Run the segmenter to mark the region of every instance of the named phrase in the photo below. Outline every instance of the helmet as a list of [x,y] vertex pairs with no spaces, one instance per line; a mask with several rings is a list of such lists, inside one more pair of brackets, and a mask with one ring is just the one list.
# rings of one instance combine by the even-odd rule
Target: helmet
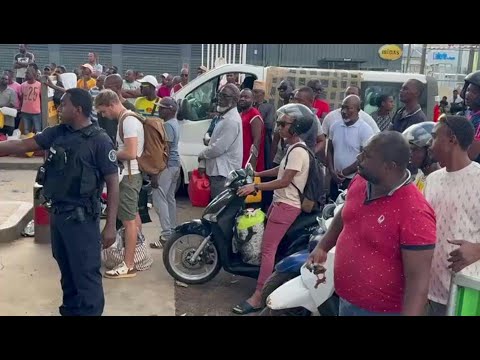
[[419,147],[427,147],[432,137],[431,133],[435,124],[434,122],[423,122],[421,123],[415,124],[407,128],[402,134],[407,141],[411,144],[415,145]]
[[480,71],[476,71],[467,75],[464,80],[466,82],[464,83],[473,84],[477,86],[480,87]]
[[287,116],[292,119],[292,124],[289,129],[290,133],[300,135],[308,131],[311,127],[316,117],[314,113],[306,106],[302,104],[296,103],[292,103],[280,107],[277,111],[277,118],[279,121],[282,117]]

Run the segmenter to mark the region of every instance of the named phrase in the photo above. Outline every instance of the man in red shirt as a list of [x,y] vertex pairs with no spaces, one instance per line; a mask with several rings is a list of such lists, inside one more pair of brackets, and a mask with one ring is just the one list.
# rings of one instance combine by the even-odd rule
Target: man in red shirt
[[253,105],[253,92],[249,89],[245,89],[240,92],[240,99],[238,103],[238,107],[241,112],[243,134],[243,156],[242,167],[245,167],[246,163],[250,156],[252,156],[250,162],[254,170],[258,172],[265,170],[264,152],[265,138],[265,127],[260,113]]
[[159,88],[157,94],[158,97],[162,98],[166,97],[170,97],[173,85],[172,86],[173,76],[167,73],[165,73],[161,75],[161,78],[162,84]]
[[182,68],[180,78],[181,76],[181,81],[173,87],[173,91],[172,95],[179,91],[182,88],[186,85],[188,84],[189,74],[189,70],[185,68]]
[[314,80],[310,80],[307,84],[307,86],[311,88],[313,90],[315,95],[315,99],[313,105],[314,108],[317,109],[317,115],[320,120],[323,121],[323,119],[330,111],[329,104],[325,101],[321,99],[322,94],[323,92],[323,88],[321,84],[320,80],[316,79]]
[[358,175],[351,181],[344,206],[336,215],[326,234],[309,257],[308,265],[323,264],[326,260],[327,252],[335,246],[334,277],[334,284],[336,292],[340,298],[339,316],[416,315],[424,315],[427,299],[431,266],[436,238],[436,223],[434,211],[411,181],[411,175],[407,169],[409,161],[409,146],[400,133],[385,131],[374,136],[359,155]]

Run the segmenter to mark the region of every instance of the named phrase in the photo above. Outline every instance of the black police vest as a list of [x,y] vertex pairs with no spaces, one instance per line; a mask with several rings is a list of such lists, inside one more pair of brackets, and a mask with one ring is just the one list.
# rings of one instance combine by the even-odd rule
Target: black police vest
[[43,192],[46,199],[50,200],[54,203],[64,201],[68,199],[89,200],[94,202],[99,201],[100,192],[102,183],[99,171],[90,164],[86,163],[84,159],[89,158],[93,139],[106,131],[93,125],[75,132],[70,135],[62,136],[55,140],[51,147],[46,161],[44,165],[44,170]]

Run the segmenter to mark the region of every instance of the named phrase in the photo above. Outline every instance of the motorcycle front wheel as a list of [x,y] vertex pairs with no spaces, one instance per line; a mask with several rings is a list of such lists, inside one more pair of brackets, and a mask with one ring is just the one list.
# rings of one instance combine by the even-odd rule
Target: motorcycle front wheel
[[204,236],[193,233],[176,233],[164,244],[163,255],[163,261],[167,271],[172,277],[181,282],[188,284],[200,284],[208,282],[216,276],[220,270],[221,266],[218,249],[214,243],[210,241],[207,243],[203,250],[193,262],[191,258],[205,238]]
[[262,304],[264,308],[259,314],[259,316],[310,316],[311,312],[301,307],[291,308],[289,309],[273,310],[266,306],[266,301],[269,295],[274,291],[285,283],[294,278],[300,275],[296,272],[279,272],[275,271],[266,281],[262,290]]

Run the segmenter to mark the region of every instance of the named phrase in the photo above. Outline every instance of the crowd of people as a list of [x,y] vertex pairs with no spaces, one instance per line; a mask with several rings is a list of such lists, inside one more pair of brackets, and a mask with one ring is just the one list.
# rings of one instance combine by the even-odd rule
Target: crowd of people
[[[464,89],[454,98],[450,111],[459,109],[457,98],[465,99],[461,115],[442,115],[436,124],[428,120],[420,104],[424,84],[414,78],[404,82],[398,94],[403,105],[393,113],[394,99],[390,94],[380,94],[376,100],[378,109],[370,115],[362,110],[361,90],[356,86],[349,86],[339,109],[330,110],[320,81],[315,79],[298,88],[289,80],[281,81],[277,90],[283,104],[278,110],[266,98],[266,83],[258,80],[239,85],[237,74],[227,74],[225,83],[218,88],[210,127],[203,137],[205,147],[198,156],[198,171],[208,175],[212,199],[223,191],[228,174],[250,163],[262,182],[243,186],[238,192],[242,197],[262,190],[262,206],[268,215],[262,246],[260,273],[255,291],[250,297],[233,308],[234,313],[245,314],[262,309],[261,290],[273,270],[277,248],[286,231],[303,211],[303,194],[312,166],[317,166],[322,179],[318,186],[324,190],[314,204],[320,210],[329,199],[335,199],[341,190],[348,190],[345,206],[335,217],[330,228],[309,259],[312,264],[323,264],[330,249],[335,246],[335,289],[340,298],[340,315],[420,315],[445,313],[450,281],[450,269],[480,277],[480,223],[475,211],[480,196],[470,184],[480,173],[480,71],[466,76]],[[100,65],[96,54],[89,52],[86,64],[80,65],[76,87],[64,86],[61,75],[66,73],[65,67],[49,64],[40,75],[33,56],[22,43],[14,64],[15,71],[5,70],[0,82],[0,105],[18,108],[25,132],[39,132],[34,138],[0,143],[0,153],[20,153],[51,149],[46,162],[45,191],[52,200],[52,248],[62,274],[63,303],[59,311],[64,315],[101,315],[104,305],[100,265],[100,236],[105,249],[115,242],[115,223],[118,217],[125,230],[124,260],[103,275],[108,278],[116,279],[136,277],[135,248],[142,225],[138,210],[139,195],[144,179],[139,160],[146,149],[146,118],[162,118],[169,152],[165,170],[149,177],[153,188],[152,199],[162,227],[159,238],[149,245],[154,249],[161,248],[172,234],[176,225],[175,186],[180,176],[179,121],[182,111],[172,96],[189,82],[189,69],[182,68],[178,77],[166,72],[157,77],[129,69],[122,78],[114,66],[106,68]],[[41,129],[40,79],[52,88],[61,119],[61,125]],[[105,228],[100,235],[96,206],[103,183],[108,187],[108,212]],[[5,120],[7,132],[19,126],[14,119]],[[316,162],[310,162],[309,152],[316,155]],[[208,70],[199,66],[197,77]],[[66,164],[62,157],[74,159]],[[55,83],[49,78],[57,75]]]

